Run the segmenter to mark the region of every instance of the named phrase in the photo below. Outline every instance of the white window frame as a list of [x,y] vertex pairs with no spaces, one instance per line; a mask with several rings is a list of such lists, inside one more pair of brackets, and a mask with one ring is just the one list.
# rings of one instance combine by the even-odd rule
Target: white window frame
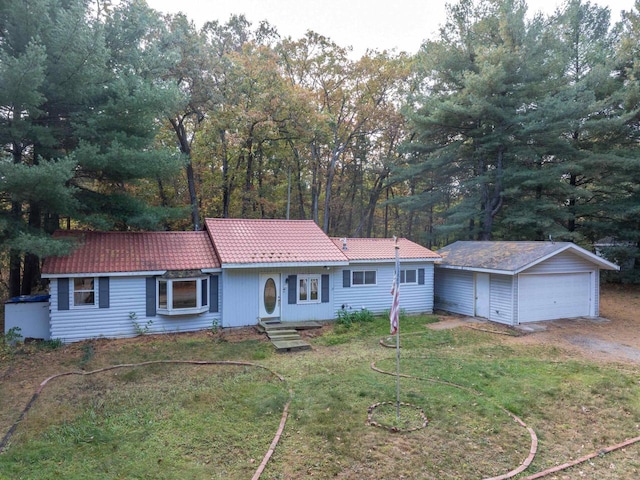
[[[179,278],[169,279],[161,278],[157,279],[156,298],[157,313],[164,315],[186,315],[202,313],[208,311],[208,308],[210,283],[207,277],[192,277],[188,278]],[[194,307],[178,308],[173,306],[174,283],[180,282],[195,282],[196,300]],[[166,284],[167,288],[166,297],[166,306],[160,306],[160,296],[161,284]],[[206,291],[203,292],[202,284],[203,280],[207,280]]]
[[[406,285],[418,284],[418,270],[416,269],[401,269],[400,272],[400,284],[408,284]],[[410,272],[409,271],[413,272],[414,278],[416,280],[410,282],[406,280],[407,272]]]
[[[297,275],[297,295],[296,293],[297,304],[314,304],[321,303],[322,290],[322,286],[321,282],[322,280],[321,275],[317,274],[304,274],[302,275]],[[316,293],[317,297],[315,300],[310,298],[311,291],[310,286],[313,280],[315,280],[317,285],[317,289]],[[301,295],[302,291],[301,285],[302,281],[306,283],[307,287],[306,291],[307,295],[307,299],[301,299]]]
[[[351,286],[356,287],[369,287],[377,285],[377,270],[351,270]],[[374,273],[374,283],[367,283],[367,273]],[[355,278],[356,274],[360,274],[361,272],[363,283],[356,283]]]
[[[98,293],[98,277],[87,276],[85,277],[75,277],[71,278],[72,287],[71,289],[71,304],[73,308],[83,309],[88,308],[97,308],[99,304]],[[76,293],[93,293],[93,303],[76,303]],[[82,281],[86,279],[91,279],[93,282],[93,289],[76,289],[76,281],[78,280]]]

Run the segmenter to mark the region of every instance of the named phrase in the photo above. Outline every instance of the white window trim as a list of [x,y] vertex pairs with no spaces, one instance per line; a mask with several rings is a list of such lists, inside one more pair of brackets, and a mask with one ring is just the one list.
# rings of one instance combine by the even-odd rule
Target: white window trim
[[[297,275],[297,283],[296,303],[304,305],[309,304],[317,304],[321,303],[322,298],[322,276],[318,274],[304,274],[302,275]],[[310,287],[307,288],[307,300],[300,300],[300,281],[304,279],[307,281],[307,286],[309,286],[312,279],[316,279],[318,288],[317,293],[317,299],[310,299]]]
[[[414,268],[409,268],[407,269],[401,269],[400,278],[400,284],[403,285],[417,285],[418,283],[418,269]],[[411,282],[407,282],[406,279],[406,273],[407,271],[411,271],[415,272],[415,281]],[[403,279],[403,272],[404,274],[404,282]]]
[[[351,273],[351,286],[356,288],[363,287],[372,287],[377,285],[377,270],[373,269],[369,269],[365,270],[352,270]],[[356,273],[363,273],[363,281],[367,280],[366,279],[366,273],[369,272],[374,272],[375,276],[375,282],[373,283],[368,283],[356,284],[354,281],[354,277]]]
[[[70,308],[77,309],[93,309],[99,307],[99,298],[98,277],[86,276],[84,277],[77,277],[70,279],[71,286],[70,291]],[[75,296],[76,292],[75,285],[75,279],[81,279],[84,278],[93,278],[93,282],[94,304],[75,304]],[[88,292],[91,290],[78,290],[78,292]]]
[[[171,316],[200,314],[209,311],[209,297],[210,282],[207,277],[191,277],[189,278],[171,278],[173,279],[158,278],[156,285],[156,305],[158,314]],[[188,281],[196,281],[196,307],[184,308],[173,308],[173,282],[185,282]],[[162,308],[159,303],[160,299],[160,282],[167,282],[167,308]],[[205,294],[203,299],[202,283],[203,279],[207,279],[207,286]]]

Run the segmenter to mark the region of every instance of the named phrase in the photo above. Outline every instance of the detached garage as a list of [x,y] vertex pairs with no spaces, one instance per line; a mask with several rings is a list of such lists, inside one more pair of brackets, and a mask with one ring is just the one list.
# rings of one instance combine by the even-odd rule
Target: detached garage
[[563,318],[594,317],[599,316],[599,270],[619,270],[618,266],[572,243],[566,242],[523,242],[459,241],[438,251],[443,260],[435,269],[435,308],[464,315],[475,316],[510,325]]

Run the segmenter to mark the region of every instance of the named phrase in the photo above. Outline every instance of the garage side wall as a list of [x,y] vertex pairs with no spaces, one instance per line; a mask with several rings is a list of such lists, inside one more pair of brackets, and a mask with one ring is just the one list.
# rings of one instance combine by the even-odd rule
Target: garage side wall
[[472,316],[474,315],[474,272],[435,267],[434,293],[434,297],[435,308],[449,312]]

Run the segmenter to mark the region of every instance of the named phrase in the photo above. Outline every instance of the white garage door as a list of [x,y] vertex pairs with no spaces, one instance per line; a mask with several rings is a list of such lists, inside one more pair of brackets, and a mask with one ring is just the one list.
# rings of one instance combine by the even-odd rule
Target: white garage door
[[518,292],[519,318],[519,323],[585,316],[589,316],[591,311],[591,282],[590,273],[572,273],[568,274],[520,275]]

